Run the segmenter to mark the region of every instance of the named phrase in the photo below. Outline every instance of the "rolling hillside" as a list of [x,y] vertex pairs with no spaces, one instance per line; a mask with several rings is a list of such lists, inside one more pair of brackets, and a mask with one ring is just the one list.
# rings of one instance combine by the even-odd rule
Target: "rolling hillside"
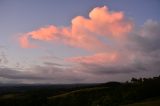
[[[31,85],[27,86],[28,85],[19,86],[1,87],[0,92],[0,104],[3,106],[144,106],[154,106],[159,105],[160,101],[160,75],[159,77],[149,78],[141,78],[137,79],[133,77],[131,81],[124,83],[114,82],[110,82],[102,84],[93,84],[65,85],[39,85],[35,86]],[[156,100],[152,100],[152,98],[156,98]]]

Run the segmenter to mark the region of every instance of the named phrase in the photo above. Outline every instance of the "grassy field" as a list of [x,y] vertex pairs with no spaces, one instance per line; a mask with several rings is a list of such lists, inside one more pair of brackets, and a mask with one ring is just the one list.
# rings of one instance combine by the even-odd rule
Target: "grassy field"
[[137,103],[126,105],[123,106],[160,106],[160,99],[158,100],[154,100],[146,101],[138,103]]

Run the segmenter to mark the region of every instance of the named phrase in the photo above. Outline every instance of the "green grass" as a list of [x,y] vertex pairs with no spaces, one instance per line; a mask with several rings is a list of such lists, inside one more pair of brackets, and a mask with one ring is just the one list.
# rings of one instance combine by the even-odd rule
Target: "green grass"
[[158,100],[154,100],[146,101],[138,103],[137,103],[126,105],[123,106],[160,106],[160,99]]

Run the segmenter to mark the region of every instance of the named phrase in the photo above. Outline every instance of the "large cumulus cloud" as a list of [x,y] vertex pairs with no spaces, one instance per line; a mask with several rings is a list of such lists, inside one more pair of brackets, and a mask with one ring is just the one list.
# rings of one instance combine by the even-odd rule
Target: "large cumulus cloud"
[[97,36],[102,36],[114,38],[121,38],[128,32],[132,29],[132,22],[124,16],[123,12],[112,12],[105,6],[103,7],[97,7],[92,10],[89,14],[89,18],[86,18],[82,16],[76,16],[76,17],[72,19],[71,24],[70,26],[64,27],[58,27],[54,25],[52,25],[40,28],[36,30],[26,33],[19,38],[19,40],[21,47],[26,48],[31,48],[36,47],[36,45],[29,42],[30,39],[38,40],[42,41],[53,42],[57,41],[57,42],[66,44],[71,46],[85,49],[89,50],[102,49],[107,48],[108,45],[107,45],[99,39],[98,40]]

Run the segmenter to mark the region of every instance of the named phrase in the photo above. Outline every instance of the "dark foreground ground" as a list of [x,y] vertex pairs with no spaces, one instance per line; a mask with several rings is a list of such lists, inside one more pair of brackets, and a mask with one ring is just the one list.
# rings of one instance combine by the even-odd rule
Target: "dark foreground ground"
[[142,78],[138,79],[132,78],[131,81],[124,83],[115,82],[111,82],[100,84],[76,84],[54,85],[5,85],[1,84],[0,87],[0,106],[160,106],[160,75],[159,77],[149,78]]

